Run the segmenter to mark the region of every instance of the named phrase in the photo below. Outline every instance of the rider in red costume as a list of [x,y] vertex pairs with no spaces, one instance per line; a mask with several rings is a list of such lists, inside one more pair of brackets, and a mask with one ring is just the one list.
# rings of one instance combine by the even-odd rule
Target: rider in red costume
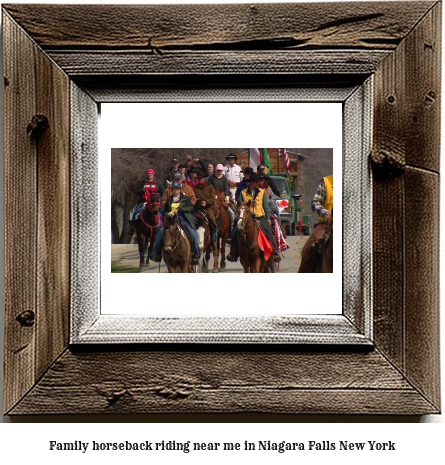
[[130,224],[130,228],[128,233],[131,237],[134,234],[136,223],[143,208],[145,203],[149,200],[151,194],[157,192],[162,197],[164,191],[164,187],[159,181],[155,180],[155,171],[152,169],[148,169],[145,173],[145,180],[141,182],[135,192],[140,197],[137,206],[133,210],[131,217]]

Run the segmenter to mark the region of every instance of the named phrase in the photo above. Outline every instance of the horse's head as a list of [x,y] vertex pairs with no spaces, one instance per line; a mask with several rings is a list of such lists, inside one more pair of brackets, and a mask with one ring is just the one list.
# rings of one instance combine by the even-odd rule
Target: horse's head
[[238,227],[240,231],[240,232],[244,232],[245,228],[245,226],[249,218],[251,218],[251,208],[252,204],[250,199],[249,198],[248,202],[242,203],[240,206],[238,223]]
[[161,201],[161,197],[159,193],[156,192],[151,194],[148,202],[149,208],[153,213],[158,213],[159,211]]
[[177,242],[177,236],[179,232],[177,221],[177,215],[171,216],[167,214],[164,216],[163,227],[164,229],[163,236],[164,252],[168,254],[172,252]]
[[221,201],[225,201],[225,196],[226,198],[224,191],[222,190],[218,190],[214,191],[216,192],[216,198],[220,200]]

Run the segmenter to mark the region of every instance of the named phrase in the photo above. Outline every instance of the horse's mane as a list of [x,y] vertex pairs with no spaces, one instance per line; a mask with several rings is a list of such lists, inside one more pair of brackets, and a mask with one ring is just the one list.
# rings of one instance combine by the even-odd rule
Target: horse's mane
[[169,214],[165,214],[163,220],[163,227],[165,228],[171,225],[175,224],[176,221],[175,216],[170,216]]

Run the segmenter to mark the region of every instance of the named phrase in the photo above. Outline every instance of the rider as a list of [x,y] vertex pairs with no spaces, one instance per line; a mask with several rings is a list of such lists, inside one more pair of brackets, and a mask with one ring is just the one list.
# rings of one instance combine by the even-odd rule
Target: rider
[[230,205],[230,193],[228,181],[224,174],[224,168],[222,164],[218,164],[216,167],[216,174],[210,175],[209,178],[209,184],[212,184],[216,191],[221,190],[219,191],[224,191],[225,199],[225,204],[223,201],[223,204],[227,211],[230,216],[231,222],[231,230],[236,217],[236,215]]
[[235,196],[236,190],[243,178],[242,170],[240,166],[236,164],[238,157],[231,153],[225,159],[229,162],[225,167],[225,177],[227,178],[229,186],[232,199],[235,200]]
[[274,194],[278,197],[283,198],[283,194],[277,187],[274,181],[270,176],[265,173],[265,169],[266,169],[265,165],[258,165],[257,168],[257,173],[259,176],[263,176],[266,182],[271,189]]
[[171,161],[171,165],[169,169],[164,177],[166,187],[170,186],[173,181],[174,174],[179,170],[179,162],[177,158],[173,158]]
[[302,259],[298,273],[312,273],[316,272],[316,264],[312,258],[315,247],[327,232],[328,222],[332,219],[333,199],[333,174],[322,179],[312,200],[312,210],[318,214],[321,221],[314,226],[314,231],[307,241],[302,251]]
[[[175,173],[173,180],[175,182],[179,182],[182,186],[182,192],[189,198],[194,206],[196,202],[196,197],[194,191],[191,187],[187,185],[180,171]],[[172,186],[169,186],[165,191],[162,197],[161,202],[161,210],[163,210],[166,203],[169,198],[173,193]]]
[[[172,187],[173,193],[166,202],[164,210],[164,215],[168,215],[172,216],[178,214],[181,226],[186,227],[190,234],[192,245],[192,249],[193,253],[192,258],[192,264],[196,266],[199,262],[199,255],[200,255],[195,223],[194,218],[192,215],[193,205],[190,199],[186,195],[181,192],[182,188],[182,184],[178,182],[174,182],[171,187]],[[156,262],[160,262],[162,258],[160,251],[163,239],[163,234],[164,230],[162,222],[158,227],[152,254],[151,259]]]
[[152,169],[148,169],[145,173],[145,180],[141,182],[135,192],[140,197],[138,203],[131,213],[130,228],[128,232],[129,236],[133,236],[135,230],[136,222],[139,217],[144,205],[149,199],[151,194],[156,192],[160,194],[161,198],[164,193],[164,187],[160,182],[155,180],[155,171]]
[[216,194],[214,187],[206,182],[206,174],[201,171],[197,173],[197,178],[199,182],[194,190],[196,195],[197,200],[205,210],[209,220],[209,226],[213,243],[218,240],[218,233],[216,223],[216,219],[213,211],[213,207],[215,203]]
[[200,171],[199,168],[193,166],[188,170],[189,176],[190,177],[186,180],[186,184],[192,188],[193,189],[195,188],[198,183],[197,173]]
[[250,175],[254,173],[254,171],[252,167],[246,167],[243,173],[243,179],[238,186],[235,195],[235,200],[238,202],[242,191],[248,188],[249,186],[248,179],[249,181]]
[[[252,204],[252,209],[254,218],[260,221],[263,230],[272,245],[274,252],[272,256],[274,262],[277,263],[281,261],[281,259],[270,225],[270,213],[268,200],[264,190],[259,188],[259,179],[256,173],[250,175],[249,184],[249,188],[242,191],[240,198],[241,204],[251,200]],[[236,239],[238,232],[237,224],[232,233],[232,241],[230,254],[227,257],[227,261],[236,262],[239,256],[238,251],[238,242]]]

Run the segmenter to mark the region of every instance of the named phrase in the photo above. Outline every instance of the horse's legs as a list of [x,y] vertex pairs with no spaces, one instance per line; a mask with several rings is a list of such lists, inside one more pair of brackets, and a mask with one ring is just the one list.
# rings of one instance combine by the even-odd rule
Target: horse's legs
[[153,248],[153,241],[150,241],[150,243],[147,251],[146,266],[149,266],[150,262],[150,258]]
[[220,244],[220,240],[218,237],[218,241],[214,244],[216,245],[213,252],[214,259],[214,263],[212,272],[214,273],[218,272],[218,263]]
[[221,238],[221,256],[220,265],[219,267],[220,271],[225,271],[226,267],[226,252],[225,247],[226,249],[226,244],[228,237],[227,233],[225,236]]
[[137,237],[138,247],[140,259],[139,267],[142,268],[144,267],[144,258],[145,246],[145,242],[141,234],[139,233],[137,233]]

